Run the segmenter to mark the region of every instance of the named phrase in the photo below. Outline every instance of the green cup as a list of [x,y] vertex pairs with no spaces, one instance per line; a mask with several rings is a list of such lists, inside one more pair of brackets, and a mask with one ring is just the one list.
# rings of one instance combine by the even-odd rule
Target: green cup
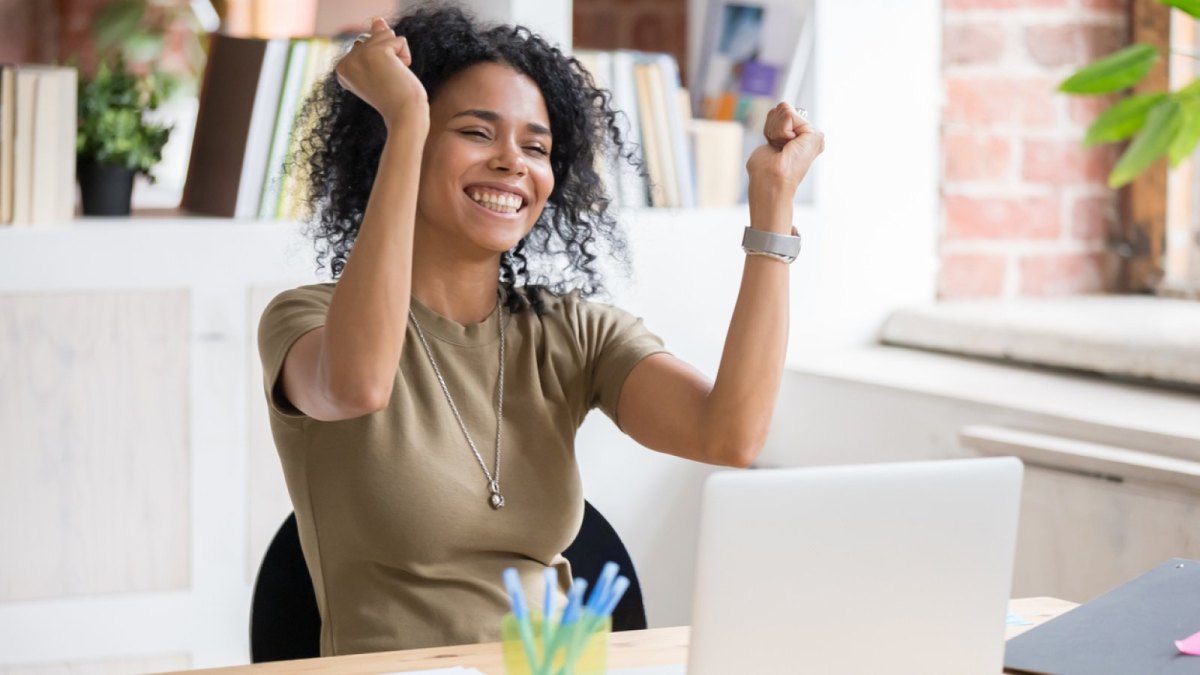
[[515,616],[510,613],[502,618],[502,644],[506,675],[604,675],[606,671],[608,637],[611,631],[611,619],[607,617],[595,625],[595,631],[585,638],[579,634],[576,627],[568,627],[569,634],[555,635],[551,642],[556,647],[553,661],[548,669],[541,663],[545,652],[542,616],[531,613],[530,621],[533,631],[533,650],[538,660],[538,664],[530,664],[526,656],[526,649],[522,641]]

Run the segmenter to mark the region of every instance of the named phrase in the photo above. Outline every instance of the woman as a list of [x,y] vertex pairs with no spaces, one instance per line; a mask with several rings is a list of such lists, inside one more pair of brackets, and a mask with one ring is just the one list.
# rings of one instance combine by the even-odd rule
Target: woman
[[[496,640],[506,605],[500,571],[518,567],[532,602],[540,603],[542,573],[548,565],[559,570],[560,592],[570,584],[570,569],[561,554],[577,532],[584,507],[572,440],[587,411],[599,405],[628,435],[652,449],[711,464],[747,466],[762,448],[779,384],[786,343],[788,266],[768,257],[750,255],[715,383],[669,354],[639,320],[618,309],[585,300],[602,288],[595,266],[598,241],[619,252],[621,243],[594,162],[597,153],[622,144],[607,98],[574,61],[521,27],[478,28],[457,9],[420,9],[390,26],[377,19],[328,77],[307,110],[314,127],[304,143],[321,258],[328,257],[337,283],[302,287],[280,294],[264,312],[258,337],[272,425],[322,616],[321,653],[329,655]],[[824,141],[792,108],[781,104],[766,121],[770,141],[749,159],[751,222],[761,232],[790,233],[793,193]],[[530,269],[540,260],[558,269],[541,276]]]

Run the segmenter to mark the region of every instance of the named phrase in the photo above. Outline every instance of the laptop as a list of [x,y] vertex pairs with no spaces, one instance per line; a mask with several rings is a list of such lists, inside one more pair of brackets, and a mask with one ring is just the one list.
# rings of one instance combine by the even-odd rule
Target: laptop
[[995,458],[716,473],[708,480],[703,497],[687,675],[776,674],[820,673],[996,675],[1002,671],[1007,607],[1010,593],[1023,467],[1017,458]]

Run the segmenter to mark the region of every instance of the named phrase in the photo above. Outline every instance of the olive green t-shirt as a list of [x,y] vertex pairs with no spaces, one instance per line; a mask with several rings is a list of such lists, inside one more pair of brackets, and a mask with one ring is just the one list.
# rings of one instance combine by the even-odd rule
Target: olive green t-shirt
[[[507,337],[499,482],[506,504],[500,511],[490,508],[487,481],[452,412],[410,320],[388,407],[374,414],[326,423],[307,417],[290,405],[277,386],[285,355],[299,336],[324,324],[335,284],[318,284],[284,291],[269,304],[261,319],[258,337],[272,432],[296,514],[300,537],[322,618],[321,655],[332,655],[495,641],[508,605],[501,579],[503,568],[517,567],[529,602],[536,608],[543,599],[542,571],[549,565],[558,569],[560,599],[571,578],[562,552],[572,542],[582,520],[583,496],[574,450],[575,433],[590,409],[597,406],[615,420],[620,389],[629,371],[644,357],[664,350],[662,341],[628,313],[607,305],[585,301],[576,294],[546,297],[546,312],[502,313]],[[494,462],[500,314],[464,327],[413,300],[411,304],[456,405],[490,472]]]

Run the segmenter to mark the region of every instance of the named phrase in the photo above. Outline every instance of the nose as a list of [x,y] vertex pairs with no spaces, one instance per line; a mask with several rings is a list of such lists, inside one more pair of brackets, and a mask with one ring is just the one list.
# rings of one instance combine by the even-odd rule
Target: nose
[[519,144],[515,139],[509,139],[496,144],[495,151],[488,162],[489,169],[521,176],[525,175],[527,171],[527,166]]

